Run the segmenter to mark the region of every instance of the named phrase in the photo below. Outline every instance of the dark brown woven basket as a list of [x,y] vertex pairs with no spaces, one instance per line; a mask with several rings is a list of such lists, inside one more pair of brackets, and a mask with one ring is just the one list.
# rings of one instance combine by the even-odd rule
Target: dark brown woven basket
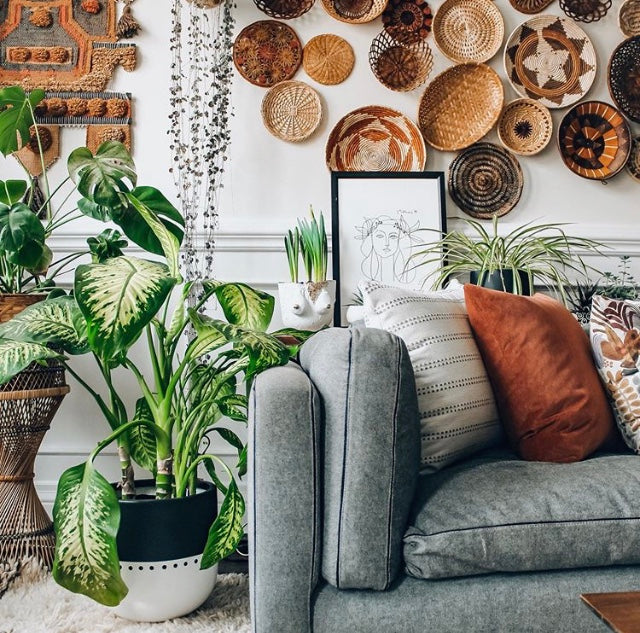
[[624,41],[616,48],[610,60],[608,72],[608,82],[610,94],[618,107],[628,118],[635,122],[640,122],[640,36],[635,36]]
[[398,41],[410,42],[426,38],[430,33],[433,20],[433,15],[430,7],[426,0],[389,0],[387,6],[382,15],[382,19],[385,30]]
[[307,12],[313,7],[315,0],[254,0],[257,7],[263,12],[271,17],[279,19],[291,19],[299,17]]
[[520,199],[523,187],[523,175],[519,162],[510,152],[492,143],[483,142],[475,144],[463,151],[455,158],[450,167],[448,184],[450,194],[454,202],[466,213],[474,218],[485,219],[505,215],[513,209]]
[[540,12],[547,8],[554,0],[510,0],[511,5],[520,12],[526,14],[535,14]]
[[588,23],[598,21],[605,16],[612,5],[612,0],[560,0],[559,5],[566,15],[577,21]]

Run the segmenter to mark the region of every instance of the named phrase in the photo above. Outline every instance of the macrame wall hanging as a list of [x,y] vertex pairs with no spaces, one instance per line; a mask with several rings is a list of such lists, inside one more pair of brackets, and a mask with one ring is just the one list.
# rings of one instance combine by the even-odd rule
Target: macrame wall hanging
[[[79,126],[87,128],[87,143],[94,151],[103,140],[117,139],[131,146],[131,94],[104,93],[118,65],[131,72],[136,68],[136,47],[134,43],[118,41],[136,35],[141,28],[132,14],[131,6],[134,0],[120,0],[123,5],[122,14],[118,20],[118,0],[3,0],[0,4],[0,86],[20,85],[26,90],[41,88],[48,94],[36,112],[36,119],[53,138],[48,164],[57,158],[59,126]],[[40,160],[33,161],[26,146],[17,157],[35,178],[41,173]]]
[[220,191],[231,138],[230,134],[233,33],[234,29],[233,0],[198,0],[191,2],[184,0],[172,0],[172,33],[170,45],[172,57],[171,76],[170,148],[173,156],[172,171],[185,219],[185,238],[183,244],[183,265],[185,277],[190,280],[213,278],[215,238],[219,209]]

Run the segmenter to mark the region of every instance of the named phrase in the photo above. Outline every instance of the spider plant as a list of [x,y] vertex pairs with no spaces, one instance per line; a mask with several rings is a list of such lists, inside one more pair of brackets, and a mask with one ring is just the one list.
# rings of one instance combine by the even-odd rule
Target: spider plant
[[440,288],[452,277],[467,273],[476,272],[480,283],[490,275],[497,272],[502,276],[505,271],[510,271],[513,277],[515,294],[523,294],[523,274],[532,289],[536,280],[558,295],[566,303],[565,287],[570,284],[567,274],[572,271],[584,275],[589,270],[596,270],[584,262],[577,250],[602,255],[599,249],[605,246],[594,240],[567,235],[563,228],[566,224],[554,223],[536,224],[528,223],[504,235],[500,235],[498,217],[494,216],[490,233],[480,221],[460,217],[467,231],[450,231],[436,241],[422,244],[412,257],[415,267],[436,263],[443,264],[424,280],[433,279],[433,288]]

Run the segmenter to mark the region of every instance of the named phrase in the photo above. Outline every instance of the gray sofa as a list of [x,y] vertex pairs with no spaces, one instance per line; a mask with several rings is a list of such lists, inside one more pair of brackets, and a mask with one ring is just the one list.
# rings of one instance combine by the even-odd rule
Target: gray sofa
[[325,329],[304,345],[300,364],[272,369],[259,376],[251,393],[249,502],[252,629],[258,633],[347,633],[573,632],[604,632],[609,629],[580,601],[580,593],[640,590],[640,458],[632,454],[601,454],[579,463],[565,465],[524,462],[500,446],[434,474],[419,476],[419,425],[414,379],[407,351],[400,339],[379,329]]

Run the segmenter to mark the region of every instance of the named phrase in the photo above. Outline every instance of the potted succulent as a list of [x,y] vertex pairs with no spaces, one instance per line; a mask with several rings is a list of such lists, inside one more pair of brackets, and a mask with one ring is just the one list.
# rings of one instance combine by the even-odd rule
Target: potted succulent
[[536,280],[558,294],[566,304],[565,288],[569,283],[566,273],[573,271],[583,275],[590,268],[576,251],[580,250],[600,254],[601,243],[585,238],[568,236],[560,223],[536,224],[528,223],[503,236],[499,234],[498,217],[494,215],[491,234],[482,223],[472,219],[458,218],[468,231],[452,230],[434,242],[422,244],[412,257],[415,267],[444,260],[443,264],[426,279],[434,277],[433,288],[440,288],[452,277],[469,273],[471,283],[518,294],[530,294]]
[[[222,418],[246,422],[247,390],[256,374],[269,366],[287,363],[306,335],[295,332],[266,333],[274,308],[274,299],[245,285],[205,281],[199,284],[198,302],[191,308],[187,306],[195,282],[181,283],[178,260],[182,235],[180,214],[157,189],[137,186],[134,162],[121,145],[118,160],[98,170],[96,163],[107,149],[100,148],[94,157],[87,149],[75,151],[69,158],[69,171],[83,198],[79,204],[118,221],[128,229],[128,236],[150,252],[162,255],[163,262],[124,255],[113,243],[94,248],[93,262],[76,267],[73,295],[51,298],[30,307],[0,327],[0,384],[32,362],[56,357],[94,399],[112,430],[83,463],[67,470],[60,479],[53,511],[57,538],[53,576],[60,585],[110,606],[120,605],[118,613],[132,619],[161,620],[189,613],[207,598],[215,582],[215,563],[234,550],[243,533],[244,502],[232,470],[216,455],[207,450],[210,435],[217,434],[237,449],[239,476],[246,467],[246,447]],[[122,475],[118,487],[109,483],[94,467],[95,456],[116,441]],[[89,353],[95,361],[102,389],[74,369],[70,356]],[[114,383],[116,372],[128,372],[139,387],[139,398],[126,403]],[[209,318],[199,312],[207,300],[215,295],[227,320]],[[136,341],[143,345],[148,372],[129,353]],[[152,479],[135,482],[133,462],[152,473]],[[198,468],[206,468],[213,484],[199,482]],[[224,493],[224,502],[216,514],[216,489]],[[193,338],[183,346],[183,332],[193,327]]]
[[[284,239],[291,281],[279,283],[278,287],[282,320],[286,326],[311,331],[316,331],[330,324],[332,320],[336,289],[335,280],[327,280],[328,254],[328,245],[323,214],[318,220],[311,208],[310,220],[300,218],[294,230],[289,230]],[[300,257],[303,262],[307,280],[300,282],[299,269]]]

